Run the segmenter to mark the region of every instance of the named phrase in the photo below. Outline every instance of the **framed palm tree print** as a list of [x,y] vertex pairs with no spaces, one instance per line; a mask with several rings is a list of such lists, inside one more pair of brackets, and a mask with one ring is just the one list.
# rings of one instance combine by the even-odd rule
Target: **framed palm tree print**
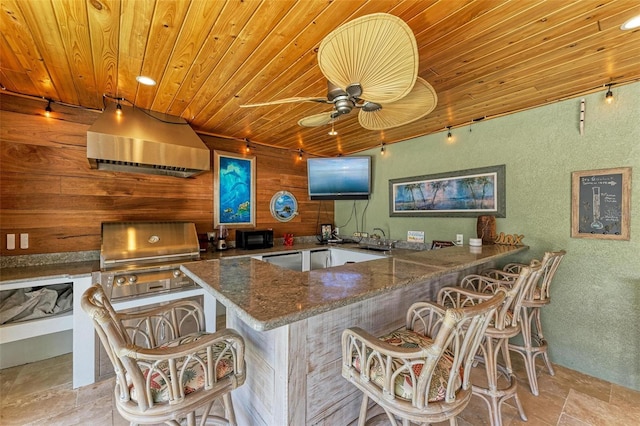
[[480,215],[492,215],[496,217],[506,217],[505,182],[505,165],[495,166],[389,180],[389,197],[390,201],[389,215],[399,217],[403,216],[462,217],[476,217]]

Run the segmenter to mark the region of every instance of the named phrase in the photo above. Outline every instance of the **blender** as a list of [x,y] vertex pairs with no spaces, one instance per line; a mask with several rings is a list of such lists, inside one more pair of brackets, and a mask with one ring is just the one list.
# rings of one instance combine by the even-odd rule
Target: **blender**
[[218,229],[218,233],[217,250],[225,250],[227,249],[226,240],[227,236],[228,238],[228,231],[224,225],[220,225]]

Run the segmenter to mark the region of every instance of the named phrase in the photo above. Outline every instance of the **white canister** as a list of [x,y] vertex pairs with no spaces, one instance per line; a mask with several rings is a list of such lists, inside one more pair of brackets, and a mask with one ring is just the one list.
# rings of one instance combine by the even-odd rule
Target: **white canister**
[[482,246],[482,239],[480,238],[470,238],[469,241],[469,245],[475,247]]

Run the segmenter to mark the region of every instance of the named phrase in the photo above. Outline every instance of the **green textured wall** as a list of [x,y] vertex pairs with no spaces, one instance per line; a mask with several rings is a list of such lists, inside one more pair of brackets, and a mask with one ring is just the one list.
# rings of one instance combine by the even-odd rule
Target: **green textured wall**
[[[366,152],[374,157],[374,192],[367,206],[367,201],[355,201],[359,227],[369,232],[375,227],[383,228],[394,239],[406,239],[407,230],[424,230],[426,239],[455,239],[456,233],[463,233],[466,241],[475,231],[475,218],[397,218],[388,216],[388,180],[398,178],[502,164],[506,164],[506,218],[497,219],[497,232],[525,234],[524,243],[530,246],[529,252],[518,261],[541,256],[545,250],[565,249],[568,253],[560,267],[551,290],[552,304],[543,310],[543,325],[550,347],[550,356],[553,362],[640,391],[640,204],[640,178],[640,82],[614,88],[615,102],[611,105],[604,103],[604,92],[586,96],[586,120],[584,136],[579,135],[580,98],[573,99],[452,130],[454,141],[447,143],[445,132],[390,145],[384,158],[376,148]],[[611,168],[633,166],[631,208],[631,241],[592,240],[570,237],[571,171]],[[335,204],[335,219],[341,234],[350,234],[357,229],[352,214],[353,202],[342,201]]]

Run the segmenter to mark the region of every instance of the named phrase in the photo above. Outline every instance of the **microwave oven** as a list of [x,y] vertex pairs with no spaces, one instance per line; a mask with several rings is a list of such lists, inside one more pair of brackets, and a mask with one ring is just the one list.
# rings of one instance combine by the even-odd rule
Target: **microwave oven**
[[236,248],[245,249],[260,249],[273,247],[273,230],[236,230]]

